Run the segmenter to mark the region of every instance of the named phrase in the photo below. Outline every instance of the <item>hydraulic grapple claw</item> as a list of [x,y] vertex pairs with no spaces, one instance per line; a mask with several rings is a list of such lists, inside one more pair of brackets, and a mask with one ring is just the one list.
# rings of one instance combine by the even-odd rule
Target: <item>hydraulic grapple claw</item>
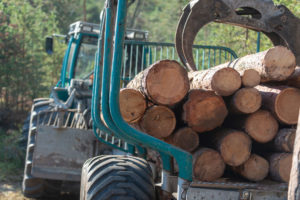
[[196,70],[195,63],[193,57],[192,46],[196,36],[202,27],[211,22],[216,22],[230,24],[257,31],[263,32],[272,41],[274,45],[282,45],[288,47],[295,55],[297,60],[297,64],[300,65],[300,19],[294,16],[289,9],[282,5],[274,5],[273,0],[193,0],[185,7],[177,28],[176,39],[176,48],[182,62],[191,70]]

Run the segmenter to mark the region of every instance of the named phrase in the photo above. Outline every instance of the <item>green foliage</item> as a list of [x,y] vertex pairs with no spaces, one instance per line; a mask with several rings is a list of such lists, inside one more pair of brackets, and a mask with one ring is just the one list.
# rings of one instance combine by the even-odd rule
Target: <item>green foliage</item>
[[5,181],[12,178],[19,180],[22,177],[18,175],[21,174],[24,166],[24,150],[19,147],[18,143],[19,139],[21,136],[19,132],[20,131],[12,131],[10,130],[6,132],[3,131],[5,130],[0,129],[0,180]]

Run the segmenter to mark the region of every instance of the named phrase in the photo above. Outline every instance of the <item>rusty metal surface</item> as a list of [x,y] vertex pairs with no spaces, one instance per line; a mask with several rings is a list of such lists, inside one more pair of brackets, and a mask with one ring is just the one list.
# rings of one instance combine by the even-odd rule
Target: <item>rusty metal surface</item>
[[36,145],[33,156],[33,163],[32,172],[33,176],[43,178],[53,179],[57,180],[76,181],[80,181],[81,172],[81,168],[83,164],[88,158],[92,157],[96,154],[96,150],[99,144],[93,134],[92,130],[84,130],[69,128],[55,128],[55,127],[40,125],[42,126],[38,126],[36,140]]
[[272,41],[274,45],[282,45],[288,47],[295,54],[298,66],[300,63],[300,19],[293,15],[289,9],[282,5],[277,6],[270,0],[192,0],[185,8],[178,26],[176,38],[176,45],[177,51],[181,60],[189,69],[194,70],[196,69],[193,57],[192,46],[196,36],[202,27],[211,22],[216,22],[230,24],[263,32]]

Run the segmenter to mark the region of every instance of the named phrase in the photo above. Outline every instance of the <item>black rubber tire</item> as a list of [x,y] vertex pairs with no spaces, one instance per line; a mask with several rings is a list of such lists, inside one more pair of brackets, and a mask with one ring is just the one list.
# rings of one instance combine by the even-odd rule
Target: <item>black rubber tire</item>
[[80,200],[130,200],[155,200],[155,189],[150,166],[145,160],[137,157],[127,156],[107,155],[109,156],[100,156],[92,158],[86,161],[83,166],[81,181],[81,189]]
[[[24,174],[22,185],[22,191],[25,197],[33,198],[56,197],[60,192],[60,187],[61,181],[47,180],[33,177],[31,172],[33,159],[33,154],[35,146],[35,137],[36,133],[37,113],[41,111],[49,108],[49,101],[36,102],[32,107],[32,111],[30,117],[30,122],[28,126],[27,143]],[[26,130],[27,126],[24,125],[25,128],[24,131]]]

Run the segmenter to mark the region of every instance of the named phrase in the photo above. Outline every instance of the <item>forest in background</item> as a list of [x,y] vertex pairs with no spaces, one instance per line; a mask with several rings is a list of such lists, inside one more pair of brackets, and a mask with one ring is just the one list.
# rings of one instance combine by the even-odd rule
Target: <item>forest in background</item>
[[[57,40],[55,42],[55,52],[50,56],[45,53],[44,48],[45,37],[54,33],[67,34],[70,23],[80,20],[95,23],[99,23],[99,14],[104,4],[104,0],[0,0],[0,127],[9,121],[13,120],[17,122],[24,120],[22,113],[26,113],[30,108],[33,99],[39,97],[48,97],[52,86],[56,84],[59,78],[61,66],[66,44]],[[130,5],[128,14],[127,27],[149,31],[149,41],[162,42],[174,42],[174,38],[177,24],[182,8],[190,1],[186,0],[173,0],[169,1],[157,0],[128,0]],[[196,40],[196,44],[207,45],[218,45],[228,47],[232,49],[240,56],[256,51],[256,45],[257,33],[250,30],[240,28],[221,24],[209,24],[199,34]],[[277,4],[283,4],[289,8],[296,16],[300,17],[300,0],[273,0]],[[268,48],[272,45],[264,35],[261,40],[261,51]]]

